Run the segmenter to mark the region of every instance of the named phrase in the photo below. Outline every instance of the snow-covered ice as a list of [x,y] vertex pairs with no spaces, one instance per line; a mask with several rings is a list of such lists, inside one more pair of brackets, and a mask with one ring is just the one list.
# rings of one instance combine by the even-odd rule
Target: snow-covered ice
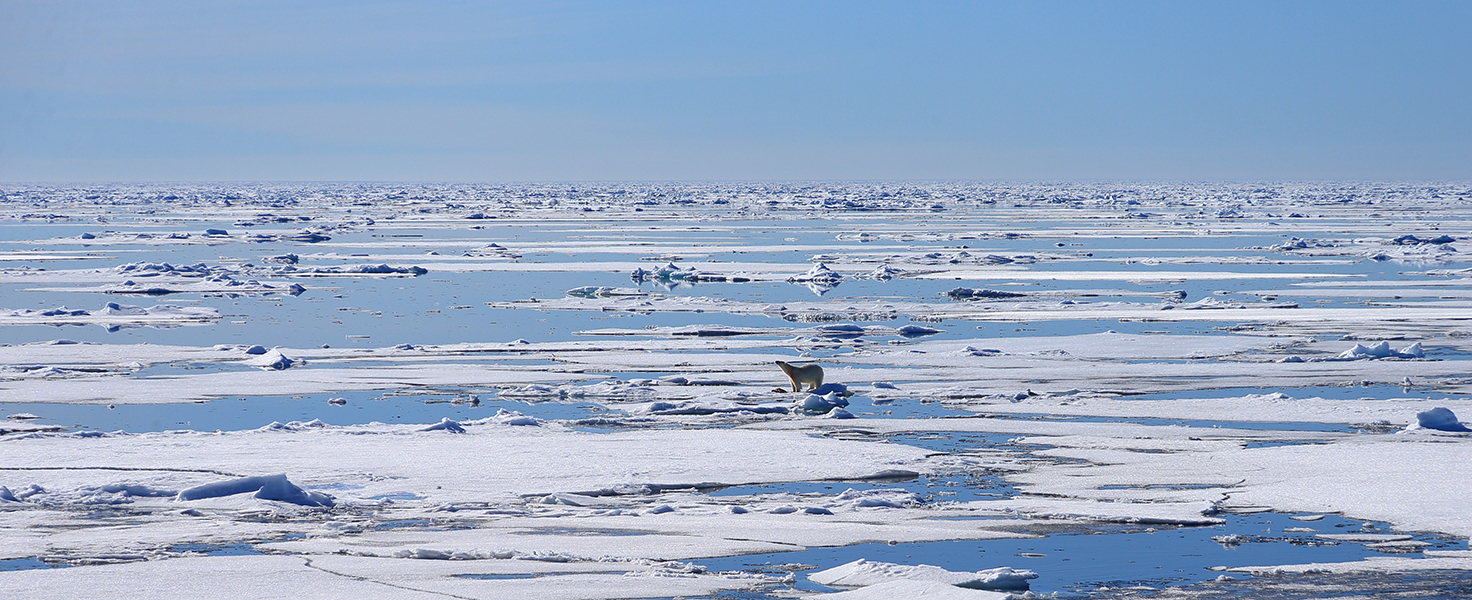
[[307,492],[289,481],[283,473],[274,475],[247,477],[199,485],[178,492],[176,499],[182,501],[195,500],[249,493],[253,493],[255,499],[279,501],[306,506],[331,507],[334,503],[332,496],[318,492]]
[[[933,567],[925,543],[1013,540],[1122,527],[1216,527],[1258,510],[1377,521],[1379,529],[1298,533],[1388,556],[1370,561],[1319,563],[1306,543],[1296,564],[1255,564],[1252,535],[1233,537],[1241,563],[1204,566],[1179,551],[1162,570],[1184,578],[1132,581],[1157,588],[1213,579],[1206,566],[1248,573],[1472,571],[1464,552],[1424,536],[1471,537],[1467,429],[1455,416],[1472,411],[1472,295],[1467,294],[1472,189],[1463,184],[1009,184],[953,183],[673,184],[415,185],[410,184],[10,186],[0,191],[0,284],[3,293],[0,381],[0,489],[0,587],[21,596],[96,596],[100,591],[149,587],[160,598],[302,596],[653,598],[740,592],[775,598],[1005,598],[1003,590],[1095,594],[1089,583],[983,552],[962,566]],[[878,543],[913,544],[912,558],[711,571],[701,561]],[[773,360],[822,363],[825,388],[793,395]],[[229,406],[249,417],[217,432],[180,416]],[[152,430],[119,432],[107,415],[158,410]],[[391,397],[424,404],[423,418],[370,412]]]
[[869,561],[862,559],[810,574],[808,579],[828,586],[863,587],[899,580],[924,581],[942,583],[965,588],[995,590],[1011,590],[1024,591],[1028,589],[1028,580],[1037,578],[1037,574],[1032,571],[1001,567],[974,572],[955,572],[929,565],[906,565]]
[[1436,407],[1416,414],[1417,421],[1410,427],[1452,432],[1467,432],[1472,431],[1460,422],[1452,411],[1444,407]]

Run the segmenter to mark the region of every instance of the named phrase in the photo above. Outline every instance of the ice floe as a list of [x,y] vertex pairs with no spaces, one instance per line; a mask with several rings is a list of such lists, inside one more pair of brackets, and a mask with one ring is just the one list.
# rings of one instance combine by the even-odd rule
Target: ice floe
[[207,325],[218,321],[222,317],[215,308],[171,305],[166,304],[144,307],[108,302],[99,310],[70,309],[65,307],[38,310],[30,309],[0,310],[0,325],[69,325],[96,324],[110,327],[143,326]]
[[272,500],[307,506],[331,507],[335,504],[333,498],[329,495],[318,492],[308,492],[290,482],[283,473],[274,475],[247,477],[225,481],[203,484],[179,491],[175,499],[181,501],[187,501],[249,493],[254,493],[254,498],[264,500]]
[[974,572],[955,572],[928,565],[903,565],[860,559],[840,566],[808,574],[808,579],[827,586],[863,587],[899,580],[922,581],[947,584],[964,588],[1006,591],[1010,590],[1023,591],[1028,589],[1028,580],[1037,578],[1037,572],[1003,567]]
[[886,600],[896,598],[922,598],[938,600],[1006,600],[1015,597],[1009,593],[967,589],[944,583],[904,579],[900,579],[847,591],[825,594],[802,596],[803,600]]
[[[817,580],[840,565],[709,573],[702,559],[867,543],[998,539],[1096,527],[1213,525],[1261,509],[1343,515],[1391,525],[1320,540],[1409,555],[1326,567],[1267,566],[1245,572],[1470,569],[1464,556],[1433,551],[1409,531],[1467,535],[1465,427],[1454,416],[1472,409],[1465,357],[1472,355],[1465,184],[1334,184],[658,183],[654,184],[236,184],[11,186],[0,192],[0,223],[19,232],[0,252],[11,342],[0,347],[0,400],[17,406],[0,425],[0,494],[5,558],[86,568],[0,570],[0,586],[21,596],[94,596],[100,589],[149,588],[162,597],[301,595],[598,598],[700,596],[730,591],[795,598],[797,576]],[[142,434],[88,426],[87,408],[169,412],[168,402],[252,405],[265,395],[313,415],[264,414],[229,431],[193,431],[186,418],[159,417],[173,431]],[[921,554],[911,563],[867,564],[900,577],[823,597],[1002,597],[951,585],[997,566],[977,562],[928,581]],[[384,424],[357,417],[375,394],[433,394],[446,412]],[[799,355],[822,364],[832,388],[799,395],[771,391],[785,380],[770,364]],[[75,293],[184,294],[173,306],[70,309]],[[551,402],[583,406],[588,418],[549,418]],[[99,323],[64,337],[52,326]],[[245,556],[196,555],[214,545]]]
[[1418,428],[1452,432],[1467,432],[1472,431],[1459,421],[1452,411],[1444,407],[1436,407],[1416,414],[1416,422],[1412,424],[1410,428]]
[[1390,348],[1389,342],[1382,341],[1370,346],[1358,344],[1338,355],[1337,359],[1348,360],[1387,358],[1395,358],[1414,359],[1425,358],[1424,350],[1419,342],[1410,345],[1396,351]]

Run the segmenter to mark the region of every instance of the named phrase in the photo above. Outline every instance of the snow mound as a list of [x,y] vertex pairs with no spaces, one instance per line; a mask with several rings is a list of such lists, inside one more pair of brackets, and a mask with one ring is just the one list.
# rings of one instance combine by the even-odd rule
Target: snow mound
[[636,288],[597,286],[584,286],[568,290],[564,293],[568,296],[584,298],[607,298],[630,297],[645,297],[649,295],[647,292]]
[[255,492],[256,499],[280,501],[304,506],[329,507],[334,506],[335,502],[332,496],[318,492],[308,492],[290,482],[283,473],[274,475],[247,477],[201,485],[180,491],[176,497],[176,501],[186,501],[220,497]]
[[917,325],[913,324],[909,324],[899,328],[897,334],[903,337],[918,337],[932,335],[941,333],[941,330]]
[[1457,240],[1453,237],[1445,235],[1440,235],[1433,238],[1424,239],[1411,234],[1406,234],[1393,239],[1391,243],[1397,245],[1410,245],[1431,244],[1440,245],[1452,243]]
[[1421,428],[1452,432],[1468,432],[1472,430],[1458,421],[1456,415],[1450,410],[1444,407],[1439,407],[1417,413],[1417,422],[1407,429],[1414,429]]
[[292,421],[284,424],[279,422],[273,422],[256,430],[258,431],[285,431],[292,432],[329,427],[327,424],[319,419],[314,419],[306,422]]
[[581,507],[604,506],[615,506],[625,503],[619,500],[612,498],[565,492],[555,492],[544,497],[539,501],[543,504],[556,504]]
[[836,284],[841,283],[844,279],[842,275],[835,272],[822,263],[817,263],[805,274],[789,277],[786,281],[796,283],[817,283]]
[[[137,306],[126,306],[111,302],[107,302],[103,308],[95,314],[111,316],[137,316],[149,314],[150,310]],[[158,309],[166,307],[171,308],[177,308],[167,305],[160,305],[153,308]]]
[[913,508],[922,506],[926,503],[923,498],[916,494],[902,489],[891,489],[857,490],[850,488],[835,497],[836,502],[848,504],[855,508]]
[[845,384],[837,383],[826,383],[810,391],[811,393],[821,395],[836,394],[845,397],[852,395]]
[[281,370],[305,364],[305,361],[300,359],[293,359],[283,354],[280,349],[272,349],[256,358],[247,360],[247,363],[265,370]]
[[772,414],[784,414],[789,412],[786,406],[768,404],[762,405],[745,404],[732,401],[715,399],[697,399],[693,400],[678,400],[656,401],[630,411],[645,414],[669,416],[682,415],[704,415],[737,413]]
[[836,392],[830,392],[823,395],[813,393],[800,400],[796,401],[796,409],[810,415],[826,414],[835,409],[840,409],[849,405],[849,401]]
[[990,299],[1004,299],[1025,297],[1029,294],[1024,293],[985,289],[976,289],[959,287],[940,294],[955,300]]
[[853,419],[857,417],[852,413],[843,408],[833,408],[823,415],[823,418],[834,419]]
[[635,281],[657,280],[666,282],[683,280],[696,273],[694,268],[683,268],[676,266],[672,261],[665,265],[654,270],[650,271],[640,268],[634,269],[631,273],[631,278]]
[[439,423],[420,430],[425,432],[432,431],[445,431],[451,433],[465,433],[465,428],[459,423],[446,417]]
[[850,323],[841,323],[837,324],[823,325],[816,328],[819,333],[830,335],[845,336],[860,336],[866,333],[863,327]]
[[[609,380],[587,385],[570,385],[529,384],[518,388],[498,392],[498,397],[519,399],[523,398],[553,400],[588,399],[638,400],[656,394],[646,384],[621,380]],[[666,380],[678,385],[687,385],[689,381],[682,378],[670,378]]]
[[716,282],[742,283],[752,281],[748,276],[700,271],[692,267],[678,267],[672,262],[652,271],[641,268],[634,269],[630,275],[632,280],[638,282],[653,281],[669,286],[681,283]]
[[1371,346],[1358,344],[1338,355],[1338,360],[1352,360],[1390,358],[1398,358],[1409,359],[1426,357],[1419,341],[1397,351],[1391,349],[1388,342],[1383,341]]
[[810,581],[824,585],[835,586],[871,586],[901,580],[937,583],[973,589],[1019,591],[1028,590],[1028,580],[1038,578],[1037,572],[1002,567],[976,572],[955,572],[931,565],[905,565],[860,559],[849,563],[807,575]]
[[497,413],[492,416],[456,424],[461,426],[470,425],[496,425],[519,426],[542,426],[546,421],[515,411],[509,411],[503,408],[498,408]]
[[186,307],[166,304],[144,307],[107,302],[100,310],[92,311],[62,307],[38,310],[26,309],[0,310],[0,320],[22,324],[39,323],[138,323],[197,322],[217,320],[221,315],[216,309],[208,307]]
[[878,267],[869,273],[868,277],[876,280],[887,281],[904,274],[903,270],[894,268],[887,264]]
[[310,272],[317,274],[332,275],[337,274],[352,275],[356,274],[371,275],[408,275],[417,276],[425,274],[429,270],[416,266],[397,267],[386,264],[365,264],[340,267],[323,267]]
[[930,600],[1007,600],[1014,597],[1007,593],[966,589],[943,583],[908,580],[897,580],[890,582],[838,593],[804,596],[802,600],[885,600],[919,598]]

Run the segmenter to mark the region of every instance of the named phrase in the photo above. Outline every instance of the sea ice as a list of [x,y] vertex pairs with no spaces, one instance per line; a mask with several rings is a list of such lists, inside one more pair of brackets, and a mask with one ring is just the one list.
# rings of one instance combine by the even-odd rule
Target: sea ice
[[283,473],[273,475],[249,477],[200,485],[179,491],[176,500],[183,501],[205,499],[253,492],[256,499],[280,501],[306,506],[332,507],[335,503],[331,496],[320,492],[306,491],[290,482]]
[[1467,432],[1472,430],[1461,423],[1452,411],[1444,407],[1439,407],[1416,413],[1417,420],[1410,428],[1419,428],[1453,432]]
[[283,370],[304,364],[301,359],[294,359],[287,356],[279,348],[275,348],[261,355],[257,358],[246,360],[247,363],[265,370]]
[[[1466,431],[1450,411],[1472,410],[1466,364],[1472,304],[1465,277],[1455,232],[1468,230],[1465,184],[826,184],[17,186],[0,196],[16,227],[56,235],[1,247],[0,280],[31,313],[0,315],[22,337],[0,349],[0,402],[56,404],[190,402],[401,389],[511,401],[597,403],[612,410],[586,422],[544,421],[507,410],[486,418],[457,403],[436,431],[427,423],[333,427],[314,420],[227,432],[122,433],[17,431],[12,419],[0,424],[4,557],[69,562],[142,561],[124,565],[0,572],[0,586],[22,597],[97,595],[99,589],[149,589],[164,598],[292,593],[361,598],[379,593],[565,598],[706,596],[776,581],[768,575],[713,575],[662,561],[859,543],[1015,536],[1037,519],[1062,527],[1089,522],[1219,524],[1230,510],[1299,510],[1383,519],[1399,529],[1468,535],[1466,450],[1454,435],[1387,433],[1421,410],[1413,429]],[[292,319],[333,314],[337,299],[285,297],[302,286],[275,278],[342,277],[332,295],[365,300],[374,309],[458,308],[484,298],[477,320],[394,332],[427,337],[409,346],[341,349],[336,327],[301,332]],[[793,417],[791,396],[773,394],[770,361],[799,353],[820,358],[836,381],[870,381],[874,404],[941,403],[985,418],[880,419],[862,398],[847,407],[820,391],[827,417],[863,414],[862,422]],[[791,494],[784,483],[840,488],[867,475],[947,473],[995,476],[1022,494],[961,502],[897,489]],[[185,343],[188,331],[137,331],[143,343],[25,344],[35,326],[218,323],[220,313],[242,322],[234,336]],[[80,312],[43,294],[200,292],[196,315],[122,306]],[[1001,597],[946,584],[898,580],[837,594],[833,598]],[[694,286],[706,282],[838,283],[841,274],[860,280],[852,296],[800,302],[786,285]],[[282,539],[255,548],[298,555],[179,558],[172,546]],[[242,339],[282,344],[280,359],[310,361],[313,369],[240,369],[270,352],[228,342]],[[1366,562],[1383,569],[1468,568],[1467,558],[1429,553],[1426,559]],[[1436,224],[1386,235],[1385,219],[1407,208],[1437,215]],[[96,252],[143,258],[122,268],[51,268],[42,261],[112,261]],[[605,285],[626,273],[681,294]],[[1399,273],[1372,260],[1448,265],[1447,269]],[[244,490],[175,504],[158,493]],[[465,273],[496,273],[506,284],[472,290]],[[1399,350],[1371,341],[1343,353],[1342,340],[1422,340]],[[770,485],[770,492],[717,496],[721,485]],[[988,284],[944,299],[936,294],[970,279]],[[346,408],[299,402],[346,420],[363,401]],[[1416,398],[1386,397],[1410,377],[1418,383]],[[332,491],[333,509],[291,502]],[[53,422],[74,422],[65,411],[25,406]],[[1417,544],[1356,535],[1397,552]],[[252,488],[247,473],[291,473]],[[268,414],[244,427],[311,416]],[[578,430],[591,422],[611,425],[612,434]],[[328,239],[339,252],[302,252]],[[671,263],[647,271],[644,255]],[[787,222],[796,214],[839,218]],[[527,337],[512,345],[475,340]],[[271,292],[268,303],[238,297]],[[708,260],[676,267],[680,256]]]
[[1388,342],[1382,341],[1376,344],[1369,346],[1358,344],[1337,356],[1342,360],[1351,360],[1385,358],[1424,358],[1425,354],[1419,342],[1407,346],[1397,351],[1391,349]]
[[853,395],[848,389],[847,385],[834,382],[829,382],[810,390],[811,394],[826,396],[830,394],[835,394],[841,397]]
[[465,433],[465,428],[459,423],[446,417],[439,423],[422,429],[422,431],[445,431],[451,433]]
[[143,307],[108,302],[99,310],[91,311],[62,307],[41,310],[21,309],[0,311],[0,325],[26,325],[43,324],[54,325],[77,324],[94,324],[118,326],[125,325],[202,325],[218,321],[221,317],[219,311],[210,307],[188,307],[168,304]]
[[896,580],[842,592],[801,596],[802,600],[894,600],[904,598],[935,600],[1010,600],[1016,596],[1010,593],[969,589],[938,582],[907,580]]
[[850,402],[836,391],[821,395],[816,393],[810,393],[804,398],[795,402],[796,408],[808,414],[826,414],[833,410],[848,406]]
[[485,418],[467,422],[466,425],[482,425],[486,424],[514,426],[527,426],[534,427],[544,425],[544,420],[529,416],[515,411],[509,411],[503,408],[498,408],[496,414]]
[[869,586],[896,580],[910,580],[942,583],[966,588],[992,590],[1023,591],[1029,589],[1028,580],[1037,578],[1038,574],[1032,571],[1001,567],[975,572],[955,572],[929,565],[904,565],[859,559],[839,566],[808,574],[808,579],[817,583],[830,586]]

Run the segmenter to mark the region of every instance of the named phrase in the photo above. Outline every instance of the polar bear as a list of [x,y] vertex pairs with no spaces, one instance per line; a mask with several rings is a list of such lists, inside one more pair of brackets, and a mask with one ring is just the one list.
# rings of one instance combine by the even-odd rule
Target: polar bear
[[823,384],[824,374],[820,364],[811,364],[796,366],[783,361],[776,361],[776,365],[787,375],[793,387],[793,392],[800,392],[802,384],[809,384],[809,391],[819,388]]

